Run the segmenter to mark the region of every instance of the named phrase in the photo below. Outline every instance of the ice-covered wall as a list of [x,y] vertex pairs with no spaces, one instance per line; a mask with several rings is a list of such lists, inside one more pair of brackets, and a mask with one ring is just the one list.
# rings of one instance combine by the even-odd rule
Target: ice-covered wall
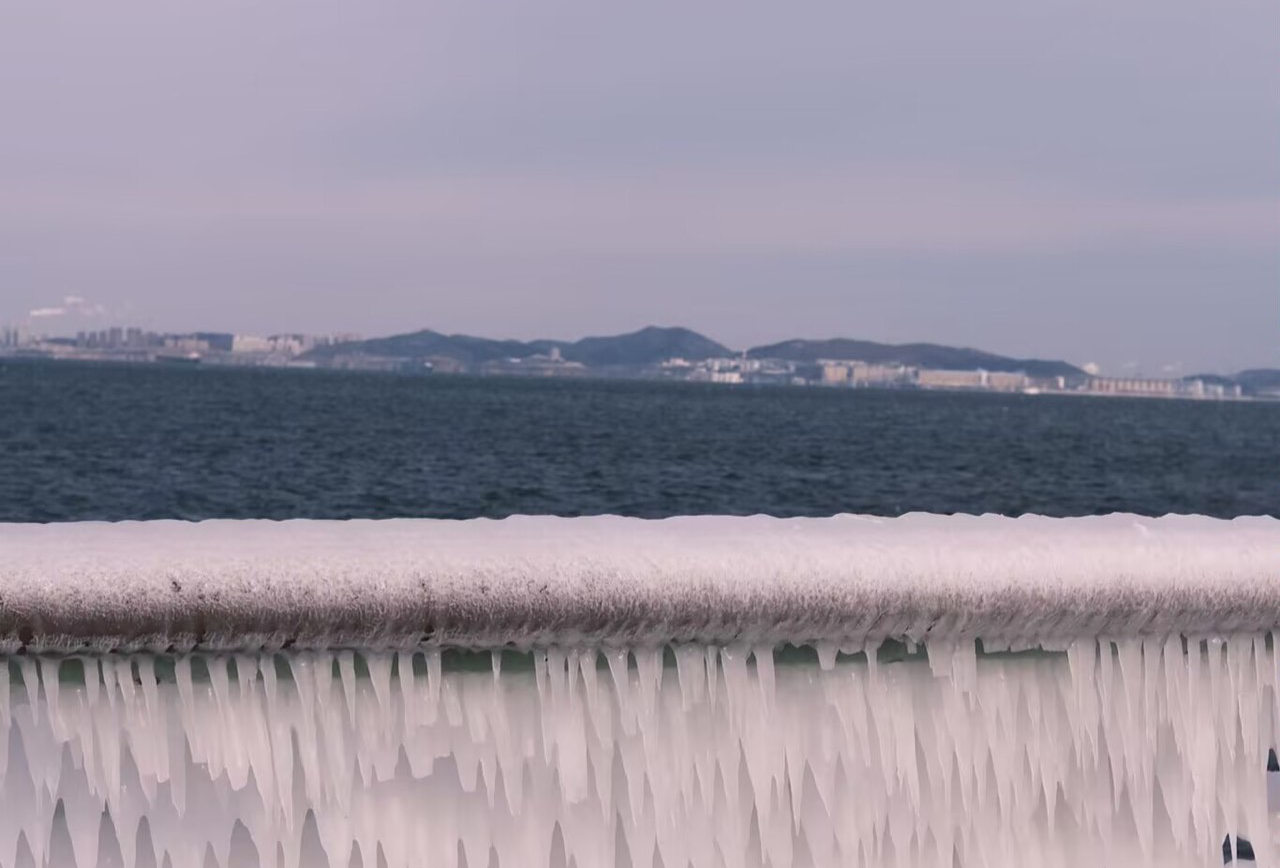
[[696,517],[649,521],[612,517],[576,518],[524,517],[495,521],[234,521],[0,526],[0,650],[166,647],[411,647],[423,641],[473,647],[590,644],[829,642],[855,647],[882,637],[979,636],[994,643],[1063,643],[1080,637],[1261,632],[1280,626],[1280,520],[1117,516],[1065,519],[910,515],[892,519],[852,516],[817,519]]

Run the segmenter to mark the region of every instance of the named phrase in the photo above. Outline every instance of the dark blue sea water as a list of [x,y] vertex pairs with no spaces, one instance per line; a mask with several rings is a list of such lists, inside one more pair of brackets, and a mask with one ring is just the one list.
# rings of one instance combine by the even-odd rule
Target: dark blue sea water
[[475,517],[520,513],[665,515],[697,513],[820,515],[849,511],[892,515],[910,511],[1070,515],[1116,511],[1280,515],[1280,405],[723,386],[629,382],[415,377],[337,372],[0,362],[0,521],[236,517]]

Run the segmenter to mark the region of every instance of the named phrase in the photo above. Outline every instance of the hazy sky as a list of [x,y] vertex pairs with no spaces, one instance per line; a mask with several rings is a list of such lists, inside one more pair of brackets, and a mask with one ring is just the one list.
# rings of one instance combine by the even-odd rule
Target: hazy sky
[[[473,0],[247,0],[68,3],[15,0],[0,5],[0,322],[82,295],[97,321],[175,329],[386,333],[426,328],[520,338],[621,332],[651,323],[688,325],[736,347],[796,336],[938,341],[1150,372],[1280,365],[1280,0],[1217,3],[1176,0],[968,0],[962,3],[477,2]],[[94,317],[37,317],[38,328],[80,327]]]

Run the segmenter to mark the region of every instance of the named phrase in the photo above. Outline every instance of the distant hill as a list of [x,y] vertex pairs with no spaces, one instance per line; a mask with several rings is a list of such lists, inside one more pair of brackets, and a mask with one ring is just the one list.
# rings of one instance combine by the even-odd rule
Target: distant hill
[[900,364],[908,366],[939,369],[966,370],[982,369],[995,372],[1024,372],[1030,376],[1045,377],[1061,376],[1084,377],[1084,372],[1073,365],[1060,361],[1010,358],[977,350],[922,343],[896,345],[844,338],[824,340],[791,340],[750,349],[747,355],[754,358],[772,358],[800,362],[813,362],[824,359],[855,360],[876,364]]
[[651,365],[675,357],[697,360],[734,355],[733,351],[704,336],[685,328],[650,326],[635,332],[616,336],[589,337],[573,342],[550,340],[523,341],[490,339],[463,335],[447,335],[430,330],[319,347],[306,354],[305,358],[322,362],[344,355],[362,355],[393,358],[418,359],[433,357],[451,358],[470,366],[505,359],[517,359],[549,354],[552,349],[558,349],[565,360],[579,362],[590,367]]
[[1196,374],[1184,378],[1184,380],[1199,380],[1210,384],[1227,386],[1239,385],[1245,395],[1272,397],[1280,395],[1280,369],[1251,369],[1229,376],[1213,374]]
[[1237,382],[1233,377],[1214,374],[1196,374],[1181,378],[1187,382],[1198,381],[1209,385],[1232,386]]
[[1242,386],[1245,392],[1250,394],[1267,393],[1280,393],[1280,369],[1252,369],[1237,373],[1233,379]]
[[[564,359],[593,368],[650,366],[675,357],[694,361],[735,356],[739,353],[688,328],[651,326],[623,335],[586,337],[576,341],[540,340],[528,341],[500,340],[428,330],[319,347],[306,354],[303,358],[324,363],[340,356],[353,355],[412,360],[447,357],[469,367],[507,359],[522,359],[558,350]],[[1040,377],[1083,377],[1081,369],[1062,361],[1011,358],[972,349],[923,343],[895,345],[843,338],[824,340],[791,340],[750,349],[747,356],[810,363],[824,359],[859,360],[872,363],[943,369],[1021,372]]]
[[672,358],[695,360],[726,357],[736,355],[734,351],[700,334],[685,328],[651,326],[632,333],[609,337],[588,337],[562,347],[561,352],[567,360],[580,362],[589,366],[630,365],[653,364]]
[[446,335],[430,330],[372,339],[326,345],[312,350],[302,358],[323,361],[342,355],[363,355],[392,358],[410,358],[447,357],[466,364],[475,364],[507,358],[522,358],[535,354],[538,350],[523,342],[511,340],[498,340],[461,335]]

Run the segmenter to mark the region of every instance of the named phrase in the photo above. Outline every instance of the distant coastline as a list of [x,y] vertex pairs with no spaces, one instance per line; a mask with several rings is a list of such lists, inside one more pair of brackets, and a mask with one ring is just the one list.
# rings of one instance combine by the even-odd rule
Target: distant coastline
[[456,374],[547,377],[583,377],[846,388],[913,389],[1038,394],[1231,400],[1280,399],[1280,369],[1256,369],[1229,376],[1203,374],[1175,378],[1107,377],[1060,360],[1012,358],[980,350],[925,343],[888,344],[844,338],[821,340],[796,339],[737,351],[687,328],[650,326],[628,334],[584,338],[574,342],[553,340],[517,341],[447,334],[426,330],[366,340],[353,335],[286,334],[263,337],[207,332],[164,334],[133,328],[114,328],[64,337],[34,337],[12,328],[0,329],[0,358],[18,358],[154,364],[357,370],[439,375]]

